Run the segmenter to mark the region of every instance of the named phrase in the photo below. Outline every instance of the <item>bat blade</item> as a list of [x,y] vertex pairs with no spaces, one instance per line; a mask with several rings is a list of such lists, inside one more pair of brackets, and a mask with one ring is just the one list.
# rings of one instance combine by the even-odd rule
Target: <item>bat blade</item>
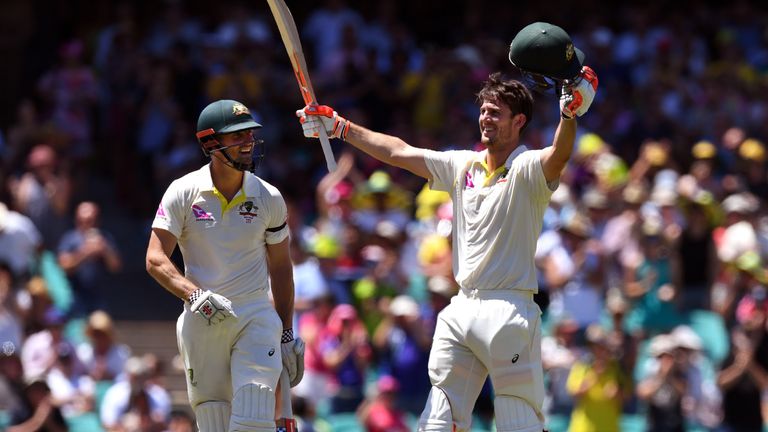
[[278,413],[276,423],[276,432],[298,432],[295,419],[293,417],[291,399],[291,394],[290,379],[286,370],[282,370],[278,383],[278,392],[280,397],[278,403]]
[[[305,104],[318,104],[315,95],[309,76],[308,71],[300,40],[299,34],[291,13],[284,1],[285,0],[267,0],[287,52]],[[336,164],[326,132],[323,128],[320,128],[320,139],[323,152],[329,172],[336,171]]]

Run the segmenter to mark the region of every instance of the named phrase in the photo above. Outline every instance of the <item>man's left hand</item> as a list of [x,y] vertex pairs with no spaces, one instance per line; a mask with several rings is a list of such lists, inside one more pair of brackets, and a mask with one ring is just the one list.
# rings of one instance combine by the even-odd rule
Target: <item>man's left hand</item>
[[284,341],[281,344],[281,350],[283,367],[288,373],[290,380],[290,386],[294,387],[302,380],[304,372],[304,357],[305,345],[301,338],[292,339],[292,331],[290,340]]
[[588,66],[583,66],[581,71],[576,79],[574,84],[564,84],[562,90],[560,100],[561,113],[564,118],[572,119],[576,116],[583,116],[588,110],[595,96],[598,86],[598,78],[594,71]]

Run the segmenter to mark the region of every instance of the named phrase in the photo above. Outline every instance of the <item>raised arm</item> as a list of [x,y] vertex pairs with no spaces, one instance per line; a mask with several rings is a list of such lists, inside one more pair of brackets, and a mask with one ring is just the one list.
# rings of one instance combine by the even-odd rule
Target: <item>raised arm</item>
[[343,139],[362,151],[379,160],[390,165],[405,169],[425,179],[431,180],[431,175],[426,165],[424,156],[427,150],[411,146],[399,138],[393,136],[375,132],[342,117],[330,107],[324,106],[309,105],[297,112],[303,127],[305,137],[318,138],[320,128],[325,128],[329,137]]
[[571,157],[576,133],[576,124],[575,117],[584,115],[591,105],[598,87],[598,78],[590,67],[584,65],[574,85],[563,85],[560,101],[561,119],[553,140],[553,145],[542,152],[541,157],[542,166],[545,177],[549,183],[558,179]]

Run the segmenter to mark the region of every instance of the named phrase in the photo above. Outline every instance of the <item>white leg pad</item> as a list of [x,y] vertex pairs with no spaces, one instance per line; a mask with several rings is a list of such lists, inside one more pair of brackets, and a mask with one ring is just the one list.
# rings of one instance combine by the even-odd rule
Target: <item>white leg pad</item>
[[229,432],[275,432],[275,393],[270,387],[260,384],[248,384],[236,390],[232,403],[232,413]]
[[418,431],[452,432],[454,428],[453,418],[449,399],[443,390],[437,387],[433,386],[430,392],[424,409],[419,420],[418,427]]
[[494,401],[496,427],[498,432],[541,432],[543,429],[543,424],[533,407],[523,399],[507,396],[497,396]]
[[225,402],[205,402],[195,407],[194,410],[196,417],[198,428],[200,432],[227,432],[230,419],[230,404]]

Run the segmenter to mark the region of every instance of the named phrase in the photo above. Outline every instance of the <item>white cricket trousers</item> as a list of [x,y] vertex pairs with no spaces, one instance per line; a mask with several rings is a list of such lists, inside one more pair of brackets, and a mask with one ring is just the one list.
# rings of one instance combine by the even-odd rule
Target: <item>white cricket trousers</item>
[[445,309],[439,313],[429,360],[429,375],[433,386],[439,387],[448,396],[454,421],[459,430],[468,428],[476,400],[489,373],[496,397],[507,396],[522,399],[532,407],[540,419],[544,396],[543,373],[541,361],[541,310],[533,300],[533,293],[529,291],[511,290],[462,290]]
[[282,329],[282,323],[270,301],[266,292],[251,293],[247,298],[230,298],[236,317],[229,317],[220,323],[209,326],[206,320],[197,314],[190,312],[189,306],[185,301],[184,310],[177,320],[177,339],[180,353],[185,365],[188,396],[192,408],[203,402],[218,401],[230,403],[236,390],[249,383],[262,384],[276,390],[282,367],[280,340]]

